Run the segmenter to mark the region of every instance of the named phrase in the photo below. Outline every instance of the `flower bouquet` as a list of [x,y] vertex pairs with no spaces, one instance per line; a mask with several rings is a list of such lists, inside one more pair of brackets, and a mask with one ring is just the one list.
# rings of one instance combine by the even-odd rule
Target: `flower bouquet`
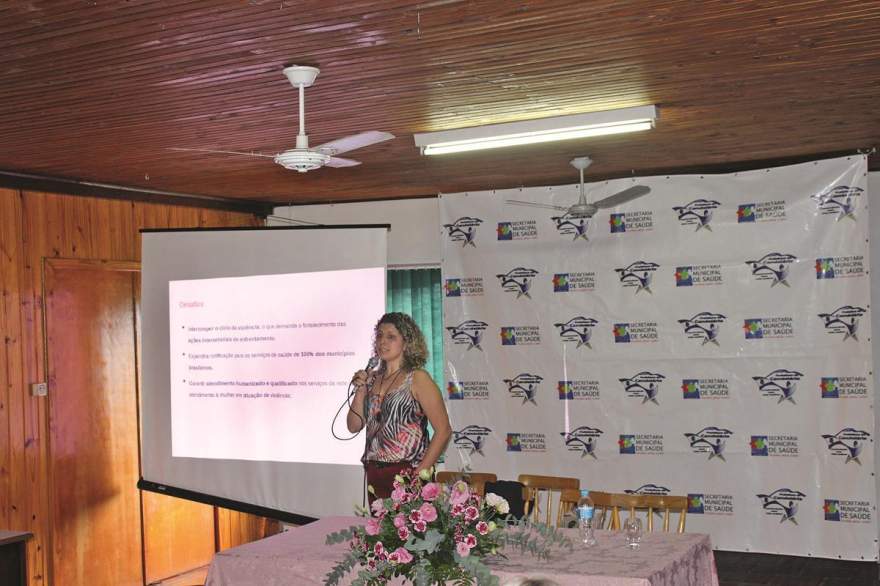
[[509,505],[504,498],[491,493],[482,498],[471,491],[465,482],[459,481],[449,485],[430,482],[431,474],[424,470],[420,476],[408,471],[395,478],[391,498],[374,500],[370,511],[360,509],[359,514],[368,518],[366,523],[328,535],[325,542],[332,544],[348,541],[351,549],[326,577],[326,585],[336,585],[352,570],[359,566],[356,577],[350,582],[354,586],[368,586],[384,584],[393,577],[401,576],[418,586],[450,582],[457,584],[498,585],[498,580],[483,562],[483,557],[502,554],[504,546],[515,545],[539,558],[549,558],[550,545],[564,545],[571,548],[571,542],[552,528],[515,519],[509,516]]

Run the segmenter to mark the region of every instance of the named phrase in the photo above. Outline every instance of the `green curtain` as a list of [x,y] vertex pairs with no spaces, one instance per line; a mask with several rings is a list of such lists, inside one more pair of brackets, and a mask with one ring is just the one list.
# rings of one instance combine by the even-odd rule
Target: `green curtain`
[[429,351],[429,356],[425,369],[439,386],[443,386],[443,354],[442,297],[440,269],[388,269],[387,276],[386,308],[388,312],[404,312],[411,316],[423,332]]

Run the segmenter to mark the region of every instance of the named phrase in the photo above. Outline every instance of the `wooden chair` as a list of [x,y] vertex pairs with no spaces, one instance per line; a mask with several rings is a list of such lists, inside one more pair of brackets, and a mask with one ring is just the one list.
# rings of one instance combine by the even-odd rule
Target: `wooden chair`
[[[530,513],[533,521],[540,521],[540,508],[542,494],[546,494],[546,514],[543,522],[550,525],[553,518],[552,511],[555,494],[559,494],[560,499],[564,490],[571,490],[578,491],[580,483],[578,478],[545,476],[524,474],[518,476],[518,481],[524,485],[523,496],[525,503],[525,517],[529,517]],[[556,525],[558,526],[561,522],[563,512],[561,500],[557,506]]]
[[472,489],[475,493],[482,497],[485,496],[485,485],[489,482],[496,482],[497,478],[496,474],[490,473],[453,471],[438,471],[435,475],[435,480],[440,483],[445,484],[460,480],[464,480]]
[[[663,514],[663,531],[669,532],[670,518],[677,511],[679,515],[677,533],[684,533],[687,509],[687,497],[683,496],[644,495],[615,493],[610,493],[591,491],[590,495],[595,505],[594,520],[594,528],[601,529],[620,530],[621,526],[620,515],[621,510],[629,511],[629,518],[636,517],[636,510],[646,510],[647,514],[645,531],[649,532],[653,531],[655,511]],[[565,491],[561,498],[567,508],[562,514],[575,507],[580,497],[578,491]]]

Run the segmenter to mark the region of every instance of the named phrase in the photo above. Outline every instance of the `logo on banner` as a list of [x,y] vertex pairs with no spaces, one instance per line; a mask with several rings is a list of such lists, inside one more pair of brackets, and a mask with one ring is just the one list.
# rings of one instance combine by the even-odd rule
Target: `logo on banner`
[[564,215],[551,217],[555,224],[556,229],[561,236],[572,236],[572,242],[581,239],[588,242],[587,231],[589,224],[589,218],[579,214],[572,214],[567,211]]
[[449,278],[445,280],[444,289],[446,297],[463,297],[482,296],[484,293],[483,277],[469,277],[467,278]]
[[449,332],[452,343],[458,345],[467,345],[466,350],[476,349],[482,351],[481,344],[483,333],[489,325],[485,322],[474,320],[467,320],[456,326],[447,326],[446,329]]
[[597,459],[595,452],[597,440],[605,433],[600,429],[587,426],[580,426],[568,432],[561,432],[560,434],[568,451],[579,452],[582,458],[588,456]]
[[724,455],[727,440],[733,435],[732,431],[727,429],[711,426],[713,427],[706,427],[695,433],[684,433],[685,437],[688,439],[690,447],[694,453],[707,453],[709,461],[716,458],[726,463]]
[[695,231],[699,231],[704,229],[711,232],[711,222],[714,211],[721,205],[718,201],[703,199],[697,199],[683,206],[674,206],[672,209],[678,214],[678,220],[682,226],[696,226]]
[[635,211],[637,212],[615,213],[610,214],[609,224],[610,226],[610,233],[641,232],[653,230],[653,211]]
[[729,399],[729,383],[727,379],[721,378],[708,378],[706,379],[683,379],[681,387],[684,399]]
[[855,208],[856,210],[858,200],[864,192],[863,188],[841,185],[819,194],[812,195],[811,198],[816,202],[819,213],[823,215],[834,215],[836,222],[846,218],[856,221]]
[[613,269],[618,273],[620,283],[626,288],[635,288],[635,295],[644,290],[651,295],[652,292],[650,287],[653,277],[653,273],[658,269],[660,265],[652,262],[637,261],[624,268],[617,268]]
[[646,495],[665,496],[671,492],[669,488],[654,484],[645,484],[635,489],[624,489],[625,494]]
[[664,450],[663,447],[663,436],[659,434],[620,434],[618,443],[620,454],[645,455],[662,455]]
[[865,501],[830,499],[824,499],[823,512],[825,521],[856,523],[870,523],[872,520],[872,506],[870,502]]
[[688,514],[725,515],[731,515],[734,513],[733,500],[733,496],[724,494],[690,493],[687,495],[688,501]]
[[487,427],[475,425],[469,425],[458,431],[453,431],[453,443],[457,449],[468,450],[470,455],[478,454],[484,457],[483,449],[486,437],[492,433],[491,429]]
[[700,340],[702,347],[709,342],[719,347],[718,337],[720,326],[726,320],[726,316],[720,314],[708,312],[701,312],[688,319],[679,319],[678,322],[682,325],[685,335],[690,339]]
[[799,507],[799,503],[804,500],[806,494],[799,491],[786,488],[780,488],[769,494],[760,494],[756,495],[761,501],[765,515],[772,517],[780,517],[780,524],[789,521],[795,525],[797,525],[796,515]]
[[642,404],[649,402],[659,405],[657,398],[660,390],[660,385],[666,377],[662,374],[643,371],[629,378],[618,378],[619,382],[623,384],[625,394],[631,398],[642,398]]
[[508,452],[546,452],[546,436],[542,433],[507,433],[506,443]]
[[771,288],[777,285],[790,286],[787,280],[789,273],[790,265],[798,260],[795,255],[773,252],[765,255],[761,258],[757,260],[747,260],[746,264],[751,268],[752,274],[757,281],[769,281]]
[[852,428],[845,428],[833,435],[823,434],[822,437],[826,442],[826,446],[831,455],[845,458],[844,464],[853,462],[860,466],[861,464],[859,457],[862,452],[865,442],[870,440],[870,433]]
[[596,273],[591,271],[588,272],[555,273],[552,280],[553,286],[554,293],[573,292],[590,292],[594,290],[596,285]]
[[508,221],[498,222],[497,227],[497,241],[503,241],[533,240],[538,237],[537,223],[536,220],[523,220],[519,221]]
[[750,442],[751,455],[762,457],[797,457],[799,454],[799,440],[797,436],[789,435],[752,435]]
[[818,315],[822,320],[827,334],[843,334],[843,341],[850,339],[858,341],[857,337],[860,318],[868,311],[858,306],[845,305],[836,309],[830,313],[822,313]]
[[744,204],[738,206],[737,215],[737,223],[773,222],[785,220],[786,216],[785,204],[785,200],[776,200],[772,201]]
[[780,316],[769,316],[771,317],[748,318],[744,320],[743,329],[746,340],[752,340],[786,338],[794,337],[794,331],[793,327],[794,321],[792,317]]
[[595,380],[566,380],[559,381],[557,386],[558,394],[560,400],[595,400],[600,398],[599,381]]
[[653,343],[658,341],[659,337],[658,327],[656,322],[632,322],[628,323],[617,323],[613,324],[613,333],[615,343],[643,343],[641,342]]
[[483,400],[489,398],[489,381],[449,381],[447,385],[447,392],[449,400]]
[[496,275],[503,290],[510,293],[516,293],[516,298],[526,297],[532,299],[529,293],[532,281],[538,273],[537,270],[521,267],[517,267],[509,271],[505,274],[500,274]]
[[868,381],[867,377],[857,376],[848,376],[844,377],[822,377],[820,381],[820,385],[821,398],[826,399],[851,398],[867,398],[868,394]]
[[584,347],[592,349],[590,342],[592,335],[592,330],[598,323],[596,319],[580,316],[576,316],[564,323],[557,323],[553,324],[559,329],[559,334],[562,340],[568,342],[577,342],[576,348]]
[[461,243],[463,248],[469,246],[476,247],[475,241],[477,228],[483,223],[483,220],[475,217],[469,217],[465,216],[458,219],[452,223],[443,225],[447,232],[447,236],[451,242]]
[[702,265],[680,266],[676,268],[675,277],[677,287],[701,286],[714,285],[723,285],[723,278],[720,264],[710,264],[708,265]]
[[831,279],[840,278],[863,277],[865,274],[864,257],[860,255],[849,256],[817,258],[815,266],[817,279]]
[[500,333],[502,346],[531,345],[539,345],[541,342],[539,326],[506,326],[501,328]]
[[803,378],[804,374],[796,371],[784,369],[777,369],[764,376],[752,376],[758,387],[758,391],[765,397],[777,397],[777,405],[787,401],[795,405],[794,395],[797,389],[798,382]]
[[507,385],[508,391],[512,397],[522,398],[522,404],[530,403],[537,405],[536,400],[536,396],[543,377],[534,374],[526,373],[522,373],[511,379],[503,379],[503,382]]

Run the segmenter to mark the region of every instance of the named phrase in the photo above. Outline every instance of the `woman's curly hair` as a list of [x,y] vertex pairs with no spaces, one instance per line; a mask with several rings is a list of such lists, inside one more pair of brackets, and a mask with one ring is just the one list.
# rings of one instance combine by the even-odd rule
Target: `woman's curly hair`
[[422,368],[426,363],[428,355],[428,349],[423,335],[419,327],[409,315],[401,312],[385,313],[377,323],[374,329],[373,345],[375,349],[379,328],[383,324],[392,324],[400,333],[404,342],[404,349],[402,365],[403,370],[409,371]]

